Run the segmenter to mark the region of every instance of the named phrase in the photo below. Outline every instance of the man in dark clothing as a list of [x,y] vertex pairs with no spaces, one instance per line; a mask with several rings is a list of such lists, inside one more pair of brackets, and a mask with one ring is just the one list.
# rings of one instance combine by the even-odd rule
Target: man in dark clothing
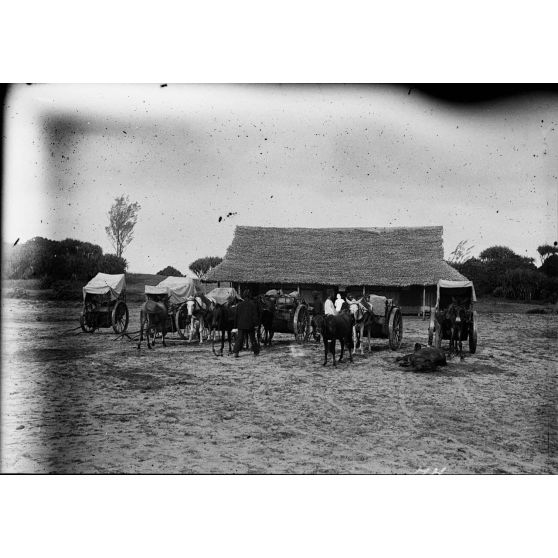
[[319,316],[324,316],[324,305],[322,301],[320,293],[317,291],[313,291],[313,300],[312,304],[313,312],[311,323],[312,331],[314,337],[318,342],[320,339],[320,335],[316,333],[317,329],[317,325],[316,318]]
[[257,342],[255,334],[255,328],[259,327],[259,319],[257,305],[255,301],[251,298],[251,294],[249,290],[243,291],[243,301],[237,305],[235,320],[235,328],[238,329],[238,336],[235,343],[233,351],[236,358],[238,358],[238,354],[244,344],[245,337],[249,336],[252,348],[255,355],[259,355],[260,348]]
[[314,316],[319,315],[323,315],[324,313],[324,306],[319,293],[317,291],[313,291],[313,304],[312,302],[313,310],[313,314]]

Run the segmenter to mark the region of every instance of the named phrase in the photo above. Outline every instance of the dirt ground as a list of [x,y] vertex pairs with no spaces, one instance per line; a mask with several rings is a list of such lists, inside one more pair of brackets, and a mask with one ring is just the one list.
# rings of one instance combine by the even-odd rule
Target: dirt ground
[[[91,334],[62,332],[78,325],[80,303],[2,299],[2,387],[1,446],[2,472],[21,473],[528,473],[558,473],[558,406],[557,358],[558,316],[509,313],[487,313],[479,316],[479,346],[477,354],[454,359],[437,373],[416,373],[398,366],[394,358],[411,351],[415,341],[426,342],[428,322],[412,317],[404,317],[404,341],[400,351],[390,352],[385,339],[374,340],[372,354],[356,355],[353,363],[322,367],[323,346],[313,343],[297,345],[291,335],[276,335],[276,344],[256,357],[245,351],[239,359],[213,356],[210,344],[189,343],[170,338],[167,348],[141,349],[127,339],[117,340],[110,329]],[[131,332],[138,329],[139,304],[131,304]]]

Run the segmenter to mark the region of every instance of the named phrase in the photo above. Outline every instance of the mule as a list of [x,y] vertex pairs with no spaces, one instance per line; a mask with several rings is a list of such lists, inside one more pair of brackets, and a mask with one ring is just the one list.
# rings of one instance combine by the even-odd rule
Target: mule
[[[222,305],[216,305],[212,313],[212,318],[210,328],[210,333],[212,337],[212,347],[213,353],[217,356],[223,356],[224,345],[225,341],[225,332],[227,335],[229,350],[229,354],[232,354],[231,334],[234,326],[236,306],[229,306],[227,303]],[[215,348],[215,335],[216,331],[219,331],[221,335],[221,346],[219,354],[216,353]]]
[[214,302],[209,299],[202,294],[198,296],[189,298],[186,303],[187,310],[190,321],[190,331],[189,342],[191,342],[195,331],[194,322],[197,318],[199,322],[199,330],[200,344],[203,343],[203,331],[205,324],[211,322],[211,314],[215,306]]
[[450,341],[450,354],[454,353],[459,355],[462,360],[463,358],[463,350],[462,343],[467,327],[467,314],[465,309],[458,300],[457,302],[451,304],[446,313],[447,318],[450,323],[450,330],[451,334]]
[[140,309],[140,337],[137,348],[140,349],[143,338],[144,327],[147,323],[147,328],[146,333],[148,348],[151,349],[153,348],[150,341],[150,330],[154,330],[154,338],[158,330],[162,335],[162,343],[165,348],[166,346],[165,339],[167,326],[168,314],[168,310],[166,306],[163,302],[156,302],[152,300],[148,300],[143,303]]
[[352,352],[353,346],[353,321],[347,304],[347,309],[341,311],[338,315],[332,315],[324,316],[320,315],[315,317],[316,332],[323,337],[324,347],[324,359],[323,366],[327,365],[328,348],[333,356],[333,365],[336,366],[335,355],[335,346],[337,338],[340,342],[341,351],[338,363],[343,361],[345,343],[349,351],[349,361],[353,362]]
[[364,353],[363,339],[366,332],[367,333],[368,341],[368,352],[371,352],[371,333],[374,316],[372,309],[368,303],[361,298],[358,301],[353,299],[349,303],[350,310],[354,321],[353,332],[353,336],[356,340],[356,349],[360,347],[362,356]]

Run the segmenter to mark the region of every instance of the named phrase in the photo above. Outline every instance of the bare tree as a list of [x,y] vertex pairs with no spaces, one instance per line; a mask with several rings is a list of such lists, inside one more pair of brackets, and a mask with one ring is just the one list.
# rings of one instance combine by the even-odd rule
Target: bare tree
[[448,262],[455,265],[464,263],[470,259],[471,259],[471,252],[475,246],[467,246],[468,240],[462,240],[451,253]]
[[117,257],[122,257],[123,251],[133,239],[133,230],[137,222],[138,211],[142,208],[137,202],[130,203],[129,198],[123,194],[119,197],[115,198],[115,202],[112,206],[108,214],[109,220],[109,226],[105,227],[105,230],[116,251]]

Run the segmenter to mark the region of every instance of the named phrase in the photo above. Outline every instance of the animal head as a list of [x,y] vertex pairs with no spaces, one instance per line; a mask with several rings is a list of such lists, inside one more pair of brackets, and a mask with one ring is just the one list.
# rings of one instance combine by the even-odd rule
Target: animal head
[[188,312],[188,316],[192,316],[195,310],[196,306],[196,302],[195,298],[192,298],[187,300],[186,304]]

